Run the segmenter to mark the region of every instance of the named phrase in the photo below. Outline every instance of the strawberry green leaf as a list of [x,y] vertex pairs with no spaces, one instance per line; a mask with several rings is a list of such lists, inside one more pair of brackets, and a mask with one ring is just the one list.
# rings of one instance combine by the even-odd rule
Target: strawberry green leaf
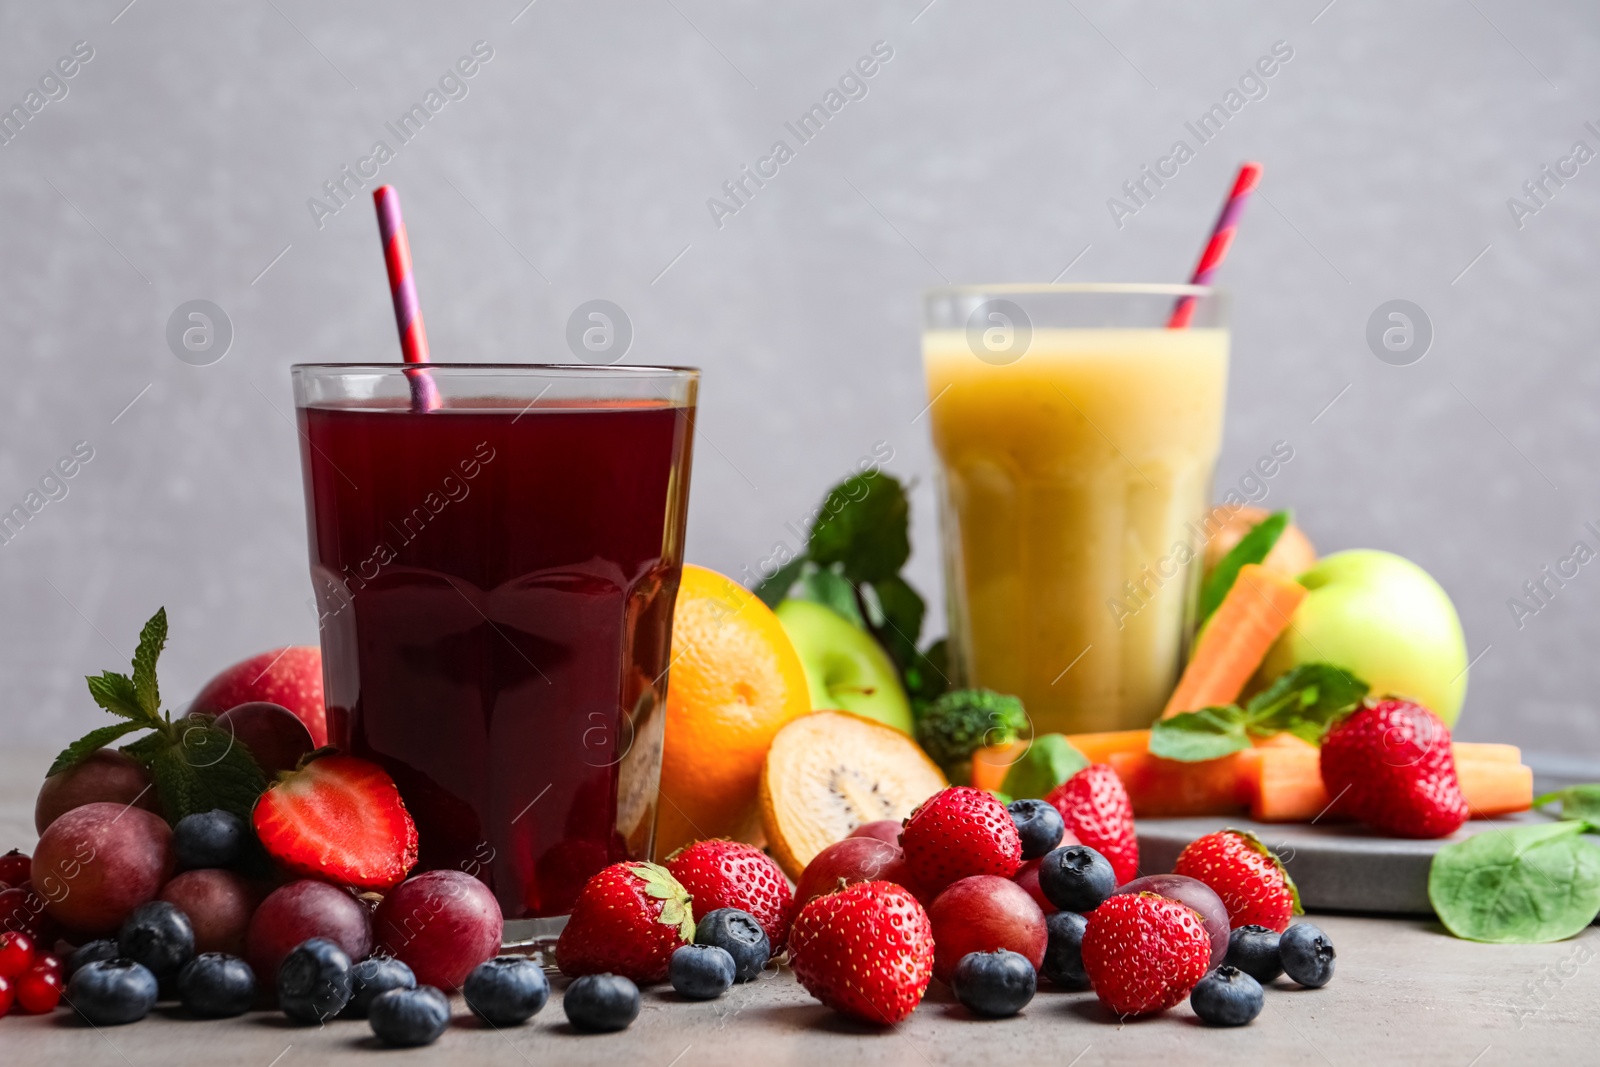
[[76,766],[94,752],[127,733],[146,728],[145,724],[133,721],[123,721],[109,724],[91,731],[61,751],[47,771],[47,777],[55,775]]
[[106,671],[99,675],[85,677],[92,698],[98,706],[115,715],[132,720],[150,720],[139,701],[136,686],[132,679],[121,673]]
[[155,718],[159,713],[160,707],[159,689],[156,674],[156,664],[167,640],[168,626],[165,610],[162,606],[147,622],[142,629],[132,663],[133,669],[132,681],[136,692],[137,702],[147,717]]

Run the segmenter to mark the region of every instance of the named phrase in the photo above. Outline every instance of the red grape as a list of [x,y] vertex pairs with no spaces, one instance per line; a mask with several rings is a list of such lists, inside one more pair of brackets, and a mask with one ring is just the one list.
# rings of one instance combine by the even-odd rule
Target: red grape
[[[68,811],[87,804],[100,802],[113,803],[119,806],[131,804],[150,812],[159,814],[159,803],[148,773],[130,757],[115,749],[101,749],[92,753],[76,766],[45,779],[37,798],[34,817],[36,832],[42,835],[55,820]],[[0,880],[12,881],[1,874]]]
[[0,977],[16,978],[30,968],[34,962],[35,948],[33,941],[26,934],[18,932],[0,933]]
[[33,860],[33,883],[51,916],[72,929],[96,936],[117,930],[134,908],[153,899],[171,873],[175,862],[170,828],[161,818],[142,809],[118,803],[96,802],[77,807],[55,820],[40,838]]
[[18,887],[29,881],[31,872],[31,858],[16,848],[0,856],[0,883],[5,883],[6,887]]
[[1152,892],[1187,905],[1199,914],[1211,939],[1212,947],[1210,966],[1217,966],[1226,955],[1230,936],[1230,923],[1226,907],[1218,895],[1208,886],[1194,878],[1173,874],[1157,874],[1134,879],[1118,888],[1113,895],[1135,894],[1141,892]]
[[245,954],[246,933],[260,895],[247,881],[235,872],[221,869],[200,869],[180,873],[162,888],[159,899],[172,903],[185,913],[194,929],[196,954],[220,952],[241,957]]
[[302,879],[280,887],[265,898],[249,921],[246,937],[246,958],[263,988],[275,989],[279,966],[287,955],[302,942],[315,936],[333,940],[353,961],[365,958],[372,949],[371,920],[366,906],[347,890],[317,881]]
[[849,838],[868,837],[881,840],[898,847],[902,823],[898,820],[880,820],[860,825],[848,835]]
[[1039,906],[1045,915],[1052,914],[1060,910],[1045,896],[1040,886],[1038,875],[1041,859],[1026,860],[1012,880],[1026,891]]
[[32,968],[15,981],[15,996],[17,1004],[29,1013],[40,1014],[53,1011],[61,999],[63,988],[63,980],[60,972],[37,968]]
[[270,781],[277,771],[294,770],[300,758],[316,748],[310,731],[298,716],[284,706],[264,701],[255,701],[235,706],[217,718],[215,725],[243,743]]
[[59,930],[59,925],[45,911],[45,901],[27,882],[23,885],[0,891],[0,931],[12,931],[26,933],[38,943],[46,944],[53,943]]
[[447,990],[456,990],[476,966],[499,953],[503,932],[503,916],[495,897],[484,883],[460,870],[435,870],[409,878],[387,894],[376,912],[374,927],[381,951],[411,966],[419,985],[431,985]]
[[1044,913],[1024,889],[1011,880],[993,875],[977,875],[958,880],[938,895],[928,912],[935,943],[934,975],[947,984],[957,964],[967,953],[1007,949],[1025,956],[1036,969],[1041,965],[1048,940]]
[[827,847],[815,856],[802,873],[794,898],[796,912],[813,898],[837,891],[846,885],[869,881],[884,880],[907,886],[909,877],[903,852],[897,845],[886,842],[879,838],[862,836],[846,838]]

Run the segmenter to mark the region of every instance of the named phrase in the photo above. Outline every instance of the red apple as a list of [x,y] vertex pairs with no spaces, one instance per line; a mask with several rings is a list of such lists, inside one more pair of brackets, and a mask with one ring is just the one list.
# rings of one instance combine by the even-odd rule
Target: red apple
[[257,701],[274,703],[287,708],[300,718],[319,747],[328,744],[323,688],[321,652],[318,646],[292,646],[270,650],[228,667],[206,683],[190,707],[191,713],[221,714],[240,704]]

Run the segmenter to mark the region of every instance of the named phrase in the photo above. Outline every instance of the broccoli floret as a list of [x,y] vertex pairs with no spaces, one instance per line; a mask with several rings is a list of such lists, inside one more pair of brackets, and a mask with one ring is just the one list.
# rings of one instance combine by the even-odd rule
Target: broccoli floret
[[972,754],[982,747],[1012,743],[1029,725],[1021,699],[984,689],[966,689],[945,693],[932,703],[922,715],[916,725],[917,740],[929,757],[944,770],[952,782],[963,783],[970,781]]

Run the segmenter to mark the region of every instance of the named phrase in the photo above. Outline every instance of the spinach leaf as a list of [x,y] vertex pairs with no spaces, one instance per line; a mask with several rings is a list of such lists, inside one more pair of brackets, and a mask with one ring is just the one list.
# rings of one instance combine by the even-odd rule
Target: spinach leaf
[[1284,510],[1270,515],[1255,526],[1219,561],[1202,587],[1199,620],[1203,623],[1217,608],[1233,585],[1243,564],[1260,564],[1270,552],[1291,521],[1291,512]]
[[1550,804],[1559,802],[1561,806],[1560,817],[1565,820],[1579,820],[1587,823],[1591,829],[1600,832],[1600,784],[1587,784],[1567,787],[1536,798],[1532,803],[1534,807],[1543,808]]
[[1600,914],[1600,850],[1582,837],[1587,824],[1575,820],[1503,830],[1489,829],[1463,841],[1442,847],[1432,861],[1428,886],[1430,900],[1442,923],[1457,937],[1490,943],[1539,943],[1564,939],[1579,933]]

